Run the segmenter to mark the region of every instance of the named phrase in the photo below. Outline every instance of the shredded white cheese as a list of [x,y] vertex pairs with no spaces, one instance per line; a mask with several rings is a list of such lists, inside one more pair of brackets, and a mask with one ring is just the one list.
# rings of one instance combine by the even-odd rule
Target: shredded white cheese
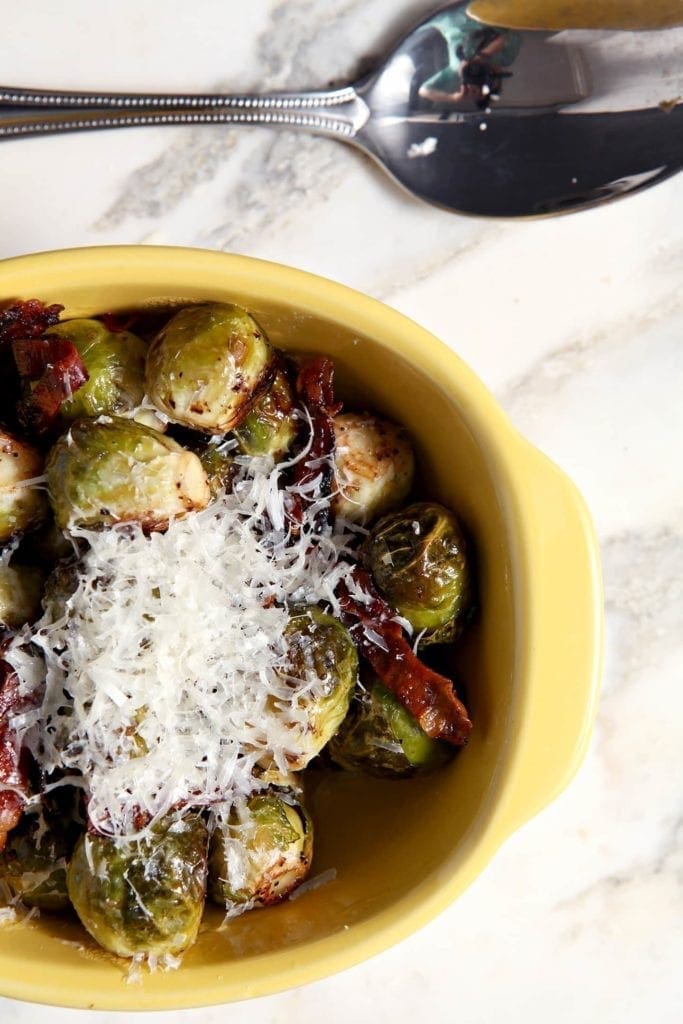
[[300,702],[313,683],[282,678],[275,670],[284,653],[283,632],[291,606],[324,602],[339,610],[334,593],[341,579],[356,593],[350,577],[354,528],[342,522],[315,537],[313,530],[317,501],[310,501],[298,540],[290,537],[288,511],[290,493],[280,485],[282,468],[268,459],[237,459],[239,470],[231,493],[222,495],[206,509],[173,521],[166,532],[148,535],[129,525],[78,533],[89,548],[78,564],[77,588],[64,606],[54,602],[40,620],[16,636],[6,656],[19,675],[23,693],[36,693],[36,707],[14,718],[12,726],[45,769],[65,772],[71,784],[79,777],[87,792],[89,817],[100,831],[123,838],[141,834],[141,814],[147,830],[174,806],[212,806],[246,797],[257,786],[256,767],[268,763],[286,772],[289,758],[296,758],[307,718]]

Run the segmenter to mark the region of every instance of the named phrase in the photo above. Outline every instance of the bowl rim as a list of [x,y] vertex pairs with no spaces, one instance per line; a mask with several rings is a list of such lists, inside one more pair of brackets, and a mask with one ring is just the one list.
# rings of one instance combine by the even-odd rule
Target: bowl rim
[[[564,674],[582,673],[570,709],[570,734],[560,753],[542,749],[538,728],[549,723],[549,708],[529,724],[540,690],[517,685],[513,694],[513,717],[517,725],[474,822],[442,868],[389,908],[345,930],[305,944],[306,958],[296,956],[296,947],[249,958],[250,980],[229,981],[211,964],[192,965],[192,986],[179,974],[152,975],[139,986],[120,986],[118,976],[94,977],[95,986],[85,988],[77,967],[60,969],[56,978],[42,968],[38,978],[26,978],[26,967],[0,952],[1,994],[40,1003],[111,1010],[189,1008],[269,994],[316,980],[364,961],[418,930],[450,904],[487,865],[503,841],[558,793],[573,777],[587,749],[597,705],[602,655],[602,601],[597,543],[586,505],[567,477],[517,432],[484,384],[453,350],[409,318],[377,300],[337,282],[278,263],[218,251],[168,246],[98,246],[34,253],[0,261],[0,294],[13,299],[12,282],[32,277],[40,298],[58,302],[59,281],[79,277],[124,284],[138,276],[154,291],[171,277],[208,292],[228,276],[238,292],[243,281],[252,290],[255,278],[270,300],[309,311],[375,340],[413,365],[418,350],[420,368],[458,409],[480,444],[489,471],[499,490],[513,562],[521,577],[515,612],[535,635],[545,614],[534,594],[534,580],[549,558],[538,535],[539,521],[527,522],[530,486],[572,522],[571,538],[580,548],[578,564],[569,566],[566,553],[558,560],[564,572],[571,572],[575,593],[585,601],[582,654]],[[538,652],[530,652],[518,672],[539,673]],[[540,765],[551,766],[541,785],[533,777]],[[532,743],[533,757],[523,746]]]

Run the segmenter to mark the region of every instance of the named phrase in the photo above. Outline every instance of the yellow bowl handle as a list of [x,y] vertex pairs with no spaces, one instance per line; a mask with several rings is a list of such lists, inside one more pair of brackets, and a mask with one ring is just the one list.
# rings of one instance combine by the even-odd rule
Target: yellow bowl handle
[[522,550],[518,553],[521,588],[515,602],[521,620],[516,634],[524,639],[517,653],[517,674],[520,684],[513,724],[512,761],[505,783],[505,794],[500,806],[508,833],[537,813],[565,787],[577,771],[588,745],[599,697],[603,634],[603,601],[598,546],[588,509],[571,480],[540,452],[521,438],[524,505],[515,510],[522,533]]
[[504,28],[558,31],[564,29],[613,29],[642,30],[659,29],[683,24],[683,9],[680,0],[473,0],[466,12],[474,18],[488,24]]

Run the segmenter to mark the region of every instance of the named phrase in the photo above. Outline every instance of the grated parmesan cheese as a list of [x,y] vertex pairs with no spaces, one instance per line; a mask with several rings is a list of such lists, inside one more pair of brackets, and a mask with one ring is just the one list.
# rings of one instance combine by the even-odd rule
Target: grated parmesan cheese
[[[311,689],[311,680],[284,680],[274,671],[284,654],[283,632],[291,606],[326,602],[338,611],[334,590],[342,579],[353,593],[358,589],[350,578],[356,529],[341,521],[319,535],[314,533],[317,492],[307,490],[308,508],[297,540],[288,531],[289,492],[280,485],[284,463],[276,467],[270,459],[237,458],[238,471],[231,494],[222,494],[208,508],[172,522],[165,533],[144,534],[138,527],[123,524],[103,531],[79,530],[78,537],[90,546],[78,564],[77,587],[63,607],[50,606],[41,619],[16,636],[5,656],[19,675],[23,694],[35,693],[37,706],[13,719],[12,725],[46,771],[62,770],[72,784],[79,777],[87,790],[89,817],[100,831],[123,838],[139,837],[174,807],[227,805],[244,798],[259,785],[254,773],[259,764],[273,764],[283,772],[300,753],[307,720],[300,699]],[[140,831],[140,812],[149,823]]]

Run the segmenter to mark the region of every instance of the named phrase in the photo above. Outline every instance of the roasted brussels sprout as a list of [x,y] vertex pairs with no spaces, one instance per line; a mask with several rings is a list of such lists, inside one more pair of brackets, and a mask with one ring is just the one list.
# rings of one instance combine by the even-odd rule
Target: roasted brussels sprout
[[43,471],[43,459],[34,448],[0,428],[0,547],[15,537],[40,525],[48,515],[48,504],[44,491],[25,482],[41,475]]
[[195,941],[202,915],[206,888],[208,835],[202,819],[195,813],[181,817],[174,815],[165,819],[148,835],[137,841],[128,842],[90,833],[84,835],[77,845],[67,871],[67,886],[70,899],[83,925],[101,946],[119,956],[179,954]]
[[63,419],[72,420],[83,417],[94,417],[104,414],[118,414],[135,408],[143,400],[145,361],[147,346],[139,337],[127,331],[111,331],[100,321],[92,319],[74,319],[62,322],[46,331],[47,336],[55,335],[68,338],[78,350],[88,375],[88,380],[61,405],[60,414]]
[[358,667],[358,655],[350,635],[344,626],[334,617],[314,607],[291,617],[284,631],[287,648],[284,664],[277,669],[278,675],[286,682],[306,680],[311,684],[303,696],[297,694],[296,701],[304,713],[305,721],[301,726],[295,743],[298,753],[290,758],[290,767],[295,770],[301,769],[321,750],[334,734],[345,717],[357,679]]
[[151,343],[147,359],[146,374],[147,394],[156,407],[174,421],[211,434],[227,433],[238,425],[270,385],[274,371],[272,350],[264,332],[246,310],[231,304],[212,303],[202,306],[185,307],[176,313]]
[[413,775],[418,771],[434,768],[446,762],[454,751],[444,742],[432,739],[425,734],[415,719],[377,679],[366,689],[359,689],[352,700],[349,714],[329,744],[328,751],[332,760],[345,769],[379,777],[403,777]]
[[43,573],[35,567],[18,564],[0,564],[0,626],[12,630],[16,630],[26,623],[34,620],[39,615],[43,580]]
[[104,417],[97,420],[81,420],[73,424],[52,449],[47,461],[48,490],[57,525],[63,529],[75,525],[92,527],[120,522],[138,522],[148,529],[164,528],[171,518],[206,506],[210,498],[209,484],[199,458],[169,438],[132,420]]
[[75,791],[66,786],[34,804],[28,806],[16,828],[10,832],[4,849],[0,855],[0,881],[4,882],[13,896],[28,906],[50,911],[65,910],[70,904],[66,883],[67,864],[74,845],[82,829],[75,819]]
[[246,454],[252,456],[271,456],[276,462],[284,458],[296,437],[297,423],[294,413],[295,406],[292,388],[284,369],[279,367],[269,391],[260,399],[235,431],[241,450]]
[[207,477],[212,497],[216,497],[219,492],[230,489],[236,468],[234,460],[234,453],[224,438],[213,438],[193,444],[192,448],[199,458]]
[[242,809],[233,808],[227,825],[217,828],[213,833],[210,846],[208,891],[211,899],[220,905],[266,906],[279,902],[298,886],[307,875],[312,858],[313,838],[312,822],[304,806],[290,795],[272,791],[251,796]]
[[414,457],[412,447],[403,429],[388,421],[369,414],[346,413],[334,417],[336,493],[331,504],[335,515],[353,522],[366,523],[377,516],[399,506],[409,492],[412,485],[414,472]]
[[471,604],[470,572],[465,539],[456,517],[441,504],[423,502],[413,504],[378,521],[364,542],[364,557],[378,587],[386,599],[418,632],[426,630],[421,642],[425,644],[451,641],[458,634],[464,616]]

